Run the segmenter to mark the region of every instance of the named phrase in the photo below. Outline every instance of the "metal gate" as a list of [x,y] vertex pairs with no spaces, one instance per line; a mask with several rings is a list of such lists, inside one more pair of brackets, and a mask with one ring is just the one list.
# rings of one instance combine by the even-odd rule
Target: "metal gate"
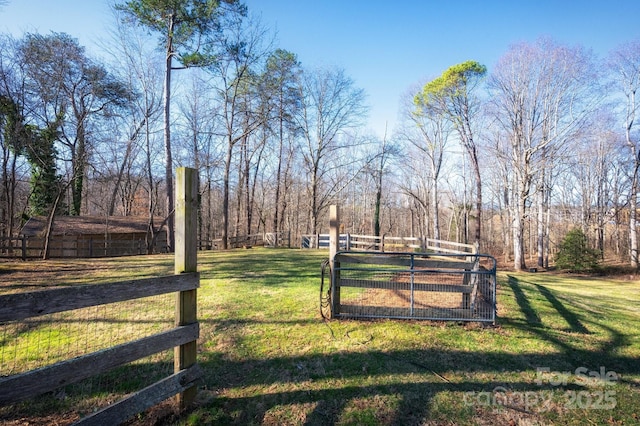
[[325,291],[321,289],[321,304],[331,312],[325,313],[333,318],[386,318],[494,322],[496,318],[496,261],[492,256],[475,254],[442,254],[432,255],[421,253],[343,252],[335,253],[332,264],[330,288]]

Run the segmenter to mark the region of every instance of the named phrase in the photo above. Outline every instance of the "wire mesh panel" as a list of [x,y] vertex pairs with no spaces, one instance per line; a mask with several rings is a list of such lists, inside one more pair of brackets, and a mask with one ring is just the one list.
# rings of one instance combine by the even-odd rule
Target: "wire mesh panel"
[[[133,340],[169,330],[174,327],[175,292],[159,295],[49,314],[16,321],[0,322],[0,381],[11,376],[47,367],[93,353],[97,353]],[[125,364],[108,372],[86,378],[71,384],[62,379],[59,388],[54,391],[17,402],[0,405],[0,424],[23,424],[69,424],[157,381],[173,373],[173,348]]]
[[495,259],[486,255],[466,255],[462,254],[432,255],[409,253],[339,252],[334,256],[331,296],[333,317],[372,318],[392,318],[494,322],[496,310],[496,277]]
[[115,346],[131,340],[171,329],[174,325],[174,314],[175,294],[170,293],[159,295],[50,314],[29,318],[23,320],[0,323],[0,335],[2,342],[0,349],[0,378],[47,366],[59,362]]

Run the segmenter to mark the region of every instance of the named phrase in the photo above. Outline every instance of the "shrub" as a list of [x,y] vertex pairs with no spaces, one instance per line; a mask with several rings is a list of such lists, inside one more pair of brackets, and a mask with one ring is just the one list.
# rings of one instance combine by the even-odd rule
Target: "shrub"
[[568,232],[559,247],[559,250],[556,256],[556,266],[561,269],[565,269],[574,272],[592,271],[598,268],[598,264],[601,254],[599,250],[593,249],[588,246],[587,238],[583,231],[577,227]]

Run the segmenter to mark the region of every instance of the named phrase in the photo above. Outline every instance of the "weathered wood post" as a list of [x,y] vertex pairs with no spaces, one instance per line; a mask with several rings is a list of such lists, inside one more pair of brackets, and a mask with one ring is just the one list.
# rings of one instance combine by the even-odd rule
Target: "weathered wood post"
[[332,305],[331,316],[333,318],[339,315],[340,299],[340,289],[339,282],[340,278],[339,267],[339,262],[335,262],[335,254],[339,251],[340,243],[340,224],[339,209],[337,205],[330,205],[330,226],[329,241],[330,263],[330,268],[332,273],[331,300]]
[[[175,216],[175,274],[186,272],[197,272],[197,217],[198,177],[197,170],[183,167],[176,170]],[[177,326],[192,324],[197,322],[197,289],[177,293],[175,320]],[[174,373],[178,372],[192,366],[196,363],[197,343],[195,340],[174,348]],[[177,399],[180,409],[185,409],[195,398],[198,387],[194,386],[177,395]]]
[[22,260],[25,261],[27,257],[27,238],[29,238],[25,235],[23,235],[22,238],[21,246],[22,252]]

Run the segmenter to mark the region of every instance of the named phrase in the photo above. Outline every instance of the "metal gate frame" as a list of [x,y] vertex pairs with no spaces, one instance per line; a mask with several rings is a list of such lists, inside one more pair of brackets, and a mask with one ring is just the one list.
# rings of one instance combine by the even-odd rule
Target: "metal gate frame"
[[[329,294],[332,318],[386,318],[457,321],[485,322],[496,323],[496,261],[492,256],[480,254],[431,254],[408,252],[391,252],[385,253],[366,251],[338,251],[332,258],[331,285]],[[354,304],[344,296],[346,292],[362,295],[377,292],[385,305],[379,304]],[[456,298],[460,296],[459,306],[449,307],[427,306],[419,300],[429,297],[435,298],[437,304],[438,297]],[[398,306],[388,306],[394,298],[407,301],[406,305]],[[401,292],[403,297],[397,297]]]

